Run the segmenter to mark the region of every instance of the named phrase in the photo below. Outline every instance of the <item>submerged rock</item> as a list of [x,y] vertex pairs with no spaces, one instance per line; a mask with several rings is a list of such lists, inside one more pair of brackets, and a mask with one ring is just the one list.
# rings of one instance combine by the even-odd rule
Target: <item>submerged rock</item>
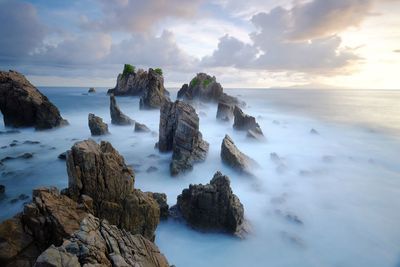
[[177,207],[183,217],[192,227],[203,230],[210,231],[221,231],[241,236],[247,231],[244,216],[244,209],[242,204],[237,196],[231,190],[229,177],[223,175],[219,172],[216,172],[209,184],[190,185],[189,188],[183,190],[181,195],[177,196]]
[[95,88],[91,87],[90,89],[89,87],[88,93],[95,93],[96,92]]
[[205,73],[198,73],[191,81],[189,84],[184,84],[179,91],[177,95],[178,99],[189,100],[199,100],[205,102],[216,102],[220,101],[230,105],[238,105],[240,106],[244,104],[244,102],[240,101],[236,98],[223,93],[223,89],[220,83],[217,82],[215,77],[209,75]]
[[119,107],[116,102],[115,96],[112,93],[110,96],[110,108],[111,122],[112,124],[121,125],[132,125],[136,122],[133,120],[123,113],[121,111]]
[[135,234],[141,234],[150,240],[154,240],[154,232],[159,222],[159,208],[157,202],[151,197],[137,189],[133,189],[134,179],[135,177],[132,169],[126,165],[123,157],[115,150],[111,144],[107,142],[103,142],[99,145],[92,140],[77,142],[67,153],[67,168],[69,180],[68,196],[77,201],[81,195],[87,195],[93,199],[94,215],[100,218],[107,219],[110,223],[127,230]]
[[142,123],[135,122],[135,124],[134,131],[137,132],[151,132],[151,130],[144,124],[140,124]]
[[310,134],[317,135],[319,135],[319,132],[313,128],[310,130]]
[[232,139],[227,135],[226,135],[222,142],[221,147],[221,154],[220,154],[222,161],[223,162],[229,166],[240,172],[247,174],[251,174],[252,172],[252,168],[253,168],[259,165],[252,159],[240,151],[235,145]]
[[190,105],[181,101],[177,101],[173,102],[165,102],[161,108],[160,113],[159,136],[158,149],[162,152],[173,151],[172,160],[170,167],[171,175],[177,175],[193,168],[193,164],[197,162],[204,161],[208,152],[209,144],[202,139],[202,135],[199,129],[199,118],[194,108]]
[[5,162],[10,160],[21,159],[29,159],[33,157],[33,153],[29,153],[27,152],[15,157],[7,156],[1,159],[0,162]]
[[148,82],[147,86],[142,95],[140,99],[140,109],[159,109],[164,102],[169,100],[168,94],[164,87],[164,80],[162,74],[158,73],[154,70],[150,68],[147,76]]
[[5,126],[18,127],[34,127],[38,130],[48,129],[69,124],[68,122],[62,118],[58,109],[58,108],[51,103],[46,96],[45,96],[26,79],[25,76],[17,72],[11,70],[8,72],[0,71],[0,109],[3,115],[4,123]]
[[93,136],[97,136],[102,135],[109,134],[108,127],[108,125],[107,124],[103,122],[103,119],[91,113],[89,113],[88,118],[88,123],[91,133]]
[[263,133],[259,125],[256,121],[256,119],[252,116],[245,114],[239,107],[235,106],[234,111],[234,123],[233,125],[234,129],[239,130],[247,131],[248,133],[251,137],[256,136],[263,136]]

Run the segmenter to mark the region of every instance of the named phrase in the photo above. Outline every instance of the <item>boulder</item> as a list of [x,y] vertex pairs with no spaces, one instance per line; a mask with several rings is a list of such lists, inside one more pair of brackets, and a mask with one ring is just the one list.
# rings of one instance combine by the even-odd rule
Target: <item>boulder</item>
[[216,118],[223,121],[230,121],[232,120],[234,116],[233,114],[234,106],[231,105],[220,101],[218,104]]
[[190,105],[181,101],[170,102],[166,101],[162,106],[160,112],[159,137],[158,147],[161,152],[173,151],[172,160],[170,167],[171,175],[177,175],[193,168],[193,164],[197,162],[204,161],[208,152],[209,144],[202,139],[202,135],[199,129],[199,118],[194,108]]
[[148,267],[169,267],[168,261],[165,257],[159,250],[156,245],[139,235],[133,235],[110,224],[105,220],[100,220],[92,215],[89,215],[82,221],[80,229],[69,238],[59,247],[51,246],[39,256],[34,267],[62,266],[60,267],[87,266],[89,262],[91,266],[110,266],[123,267],[127,266]]
[[135,124],[134,131],[137,132],[151,132],[151,130],[144,124],[140,124],[142,123],[135,122]]
[[91,87],[90,89],[89,87],[88,93],[95,93],[96,92],[95,88]]
[[252,116],[245,114],[239,107],[235,106],[234,109],[234,123],[233,125],[234,129],[238,130],[247,131],[252,131],[248,134],[251,135],[256,134],[263,137],[263,133],[259,125],[256,121],[256,119]]
[[164,80],[162,74],[157,73],[156,71],[150,68],[148,72],[148,77],[147,75],[148,82],[147,86],[142,95],[140,99],[140,109],[159,109],[164,101],[169,101],[169,98],[164,87]]
[[222,162],[223,162],[234,169],[242,173],[249,174],[251,175],[251,170],[258,165],[255,161],[240,151],[236,146],[231,138],[227,135],[225,135],[225,137],[222,142],[221,149],[221,154],[220,154]]
[[91,133],[91,135],[96,136],[102,135],[109,134],[108,127],[108,125],[107,124],[103,122],[103,119],[91,113],[89,113],[88,118],[88,123]]
[[69,123],[62,118],[57,107],[50,102],[48,98],[44,95],[25,78],[25,76],[17,72],[11,70],[8,72],[0,71],[0,109],[3,115],[4,123],[5,126],[18,127],[34,127],[38,130],[48,129],[66,125]]
[[189,84],[184,84],[178,92],[177,97],[178,99],[189,100],[199,100],[203,102],[216,102],[221,101],[226,103],[230,105],[245,105],[245,103],[232,96],[230,96],[223,92],[223,89],[220,83],[217,82],[215,76],[211,76],[205,73],[198,73],[191,81]]
[[154,240],[154,232],[159,222],[160,211],[157,202],[151,197],[137,189],[133,189],[134,180],[135,178],[133,170],[126,165],[124,159],[113,147],[109,142],[101,142],[99,146],[94,140],[87,140],[78,142],[67,152],[67,169],[69,180],[68,194],[72,199],[77,200],[83,195],[90,196],[93,200],[93,207],[95,216],[106,219],[112,224],[136,234],[141,234],[150,240]]
[[208,231],[220,231],[241,236],[245,229],[244,210],[243,206],[239,199],[231,190],[229,177],[223,175],[219,172],[216,172],[209,184],[190,185],[189,188],[183,190],[181,194],[177,198],[177,207],[182,216],[187,222],[188,224],[197,229]]
[[135,123],[134,120],[133,120],[123,113],[121,111],[119,107],[116,102],[115,96],[112,93],[110,96],[110,108],[111,122],[112,124],[121,125],[132,125]]

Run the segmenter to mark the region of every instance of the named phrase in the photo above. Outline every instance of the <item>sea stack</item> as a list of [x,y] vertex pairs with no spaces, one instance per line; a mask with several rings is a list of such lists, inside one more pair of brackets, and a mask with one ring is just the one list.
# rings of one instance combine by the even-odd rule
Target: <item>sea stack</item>
[[199,118],[194,108],[190,105],[184,102],[178,100],[174,102],[165,101],[161,108],[160,113],[159,136],[158,149],[163,152],[173,151],[172,160],[170,167],[171,175],[177,175],[193,168],[193,164],[200,161],[204,161],[208,152],[209,144],[202,139],[202,135],[199,129]]
[[38,130],[49,129],[69,124],[68,122],[62,118],[57,107],[49,101],[47,97],[43,94],[26,79],[24,75],[15,71],[10,70],[9,72],[0,71],[0,109],[3,115],[4,122],[5,126],[16,127],[33,127]]
[[153,70],[151,67],[148,71],[147,78],[148,82],[147,86],[142,95],[140,99],[140,109],[159,109],[164,102],[169,100],[168,94],[164,86],[164,81],[161,69]]
[[136,122],[133,120],[123,113],[122,112],[116,102],[115,96],[112,94],[110,94],[110,109],[111,123],[117,125],[132,125]]
[[234,121],[233,128],[237,130],[243,131],[247,131],[247,136],[253,138],[258,139],[262,139],[264,135],[259,125],[256,121],[256,119],[252,116],[245,114],[239,107],[235,106],[234,109]]
[[104,135],[109,134],[108,127],[108,125],[107,124],[103,122],[103,119],[91,113],[89,113],[88,118],[88,125],[91,132],[91,135],[96,136]]

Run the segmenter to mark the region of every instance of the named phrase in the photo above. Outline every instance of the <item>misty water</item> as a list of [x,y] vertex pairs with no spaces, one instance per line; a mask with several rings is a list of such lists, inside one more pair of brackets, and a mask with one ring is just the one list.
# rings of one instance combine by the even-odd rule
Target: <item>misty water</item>
[[[159,111],[140,111],[137,97],[118,97],[117,101],[122,111],[137,121],[147,125],[154,133],[135,133],[132,126],[115,126],[110,123],[109,100],[105,89],[97,89],[97,94],[87,95],[87,88],[39,88],[60,110],[62,115],[71,124],[67,127],[46,131],[35,131],[31,129],[21,129],[20,133],[0,135],[0,158],[20,155],[26,152],[33,153],[33,158],[6,161],[0,168],[0,184],[6,185],[6,197],[0,201],[0,221],[8,218],[21,211],[25,200],[13,200],[21,194],[31,195],[32,189],[41,186],[55,186],[61,189],[66,187],[68,182],[65,163],[56,157],[71,147],[75,141],[91,138],[87,122],[88,112],[95,113],[108,123],[111,134],[94,140],[108,140],[124,157],[126,162],[134,168],[136,176],[135,187],[144,191],[163,192],[167,193],[169,206],[175,204],[177,195],[190,184],[208,183],[217,169],[229,176],[234,193],[239,197],[245,208],[245,216],[252,226],[252,232],[244,241],[222,234],[196,232],[183,223],[171,220],[159,224],[156,234],[156,243],[171,263],[177,266],[316,266],[343,266],[399,267],[400,260],[400,92],[379,90],[226,90],[231,94],[245,100],[248,104],[244,111],[256,117],[267,139],[264,144],[246,139],[246,134],[232,129],[232,124],[219,122],[215,118],[217,105],[200,105],[196,107],[200,120],[200,128],[204,139],[210,143],[210,150],[206,161],[195,166],[192,172],[176,178],[169,177],[170,154],[159,153],[154,147],[158,137]],[[255,178],[243,177],[222,164],[219,156],[221,143],[225,134],[229,134],[239,149],[259,162],[260,168],[255,170]],[[277,153],[281,160],[271,160],[270,153]],[[154,172],[145,172],[151,165],[159,169]],[[5,128],[1,116],[0,131],[10,130]],[[39,141],[39,144],[29,144],[24,141]],[[320,134],[311,134],[310,129],[314,129]],[[176,96],[176,91],[172,90],[171,95]]]

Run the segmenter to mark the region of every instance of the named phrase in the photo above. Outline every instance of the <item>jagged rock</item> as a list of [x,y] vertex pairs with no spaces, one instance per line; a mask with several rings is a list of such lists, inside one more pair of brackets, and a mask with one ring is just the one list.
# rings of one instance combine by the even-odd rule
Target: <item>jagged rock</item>
[[178,99],[189,100],[199,100],[205,102],[216,102],[221,101],[227,104],[232,105],[237,105],[241,106],[246,104],[245,103],[232,96],[230,96],[223,92],[223,89],[220,83],[217,82],[215,77],[213,77],[205,73],[198,73],[191,81],[189,84],[184,84],[178,92],[177,97]]
[[135,122],[135,124],[134,131],[137,132],[151,132],[151,130],[144,124],[140,124],[142,123]]
[[148,77],[147,75],[148,82],[147,86],[142,95],[140,99],[140,109],[159,109],[164,102],[169,100],[169,98],[164,87],[164,81],[163,76],[155,71],[151,67],[148,72]]
[[235,145],[232,139],[227,135],[225,135],[225,137],[222,142],[221,149],[221,153],[220,155],[223,162],[229,166],[240,172],[247,174],[251,174],[251,169],[259,165],[252,159],[240,151]]
[[209,144],[202,139],[202,135],[199,129],[199,118],[194,108],[190,105],[181,101],[177,101],[173,102],[165,102],[161,108],[160,113],[159,136],[158,148],[162,152],[173,151],[172,160],[170,167],[171,175],[177,175],[185,171],[193,169],[193,163],[205,160],[208,152]]
[[88,118],[88,123],[91,133],[93,136],[97,136],[102,135],[109,134],[108,127],[108,125],[107,124],[103,122],[102,118],[98,117],[91,113],[89,113]]
[[182,216],[192,227],[203,230],[222,231],[241,236],[245,230],[244,209],[239,199],[232,191],[229,178],[217,171],[209,184],[190,185],[188,189],[183,189],[182,194],[177,197],[177,207]]
[[159,193],[147,192],[151,197],[155,199],[159,206],[160,210],[160,219],[167,219],[169,215],[169,206],[167,203],[167,197],[165,193]]
[[255,118],[244,113],[239,107],[235,106],[234,109],[234,122],[233,127],[237,130],[249,131],[250,129],[250,136],[252,135],[256,135],[263,136],[263,133],[258,123],[257,123]]
[[217,112],[216,117],[217,119],[225,121],[229,121],[233,119],[234,115],[233,114],[234,106],[228,104],[220,101],[218,104]]
[[8,72],[0,71],[0,109],[3,115],[4,122],[5,126],[18,127],[34,127],[38,130],[48,129],[66,125],[69,123],[62,118],[58,109],[51,102],[20,73],[11,70]]
[[141,234],[150,240],[154,240],[154,232],[159,222],[159,208],[157,202],[146,194],[137,189],[133,189],[134,179],[134,173],[125,163],[124,158],[107,142],[103,142],[99,145],[92,140],[77,142],[67,153],[67,168],[69,180],[68,196],[77,201],[81,195],[87,195],[93,199],[93,207],[95,216],[106,219],[112,224],[125,229],[135,234]]
[[135,123],[134,120],[133,120],[123,113],[121,111],[119,107],[116,102],[115,96],[112,93],[110,96],[110,108],[111,122],[112,124],[121,125],[131,125]]
[[102,221],[89,214],[82,222],[79,230],[68,239],[59,247],[52,246],[42,253],[38,258],[35,267],[39,267],[58,266],[62,267],[87,266],[89,262],[91,266],[106,266],[125,267],[129,266],[146,267],[169,267],[168,261],[153,243],[144,238],[140,235],[133,235],[110,224],[106,221]]
[[95,88],[91,87],[90,89],[89,87],[88,93],[95,93],[96,92]]

